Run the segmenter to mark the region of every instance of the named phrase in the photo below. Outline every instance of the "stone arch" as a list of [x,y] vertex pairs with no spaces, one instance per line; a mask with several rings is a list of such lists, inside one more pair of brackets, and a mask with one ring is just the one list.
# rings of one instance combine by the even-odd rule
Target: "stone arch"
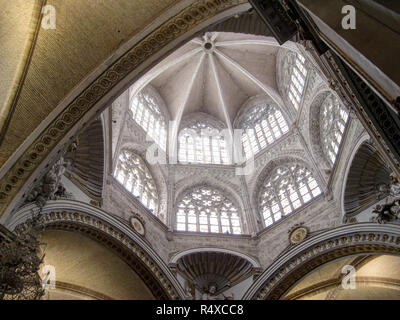
[[311,271],[324,264],[342,257],[351,256],[362,254],[376,254],[383,253],[387,254],[400,255],[400,227],[397,225],[384,225],[369,223],[362,223],[343,226],[320,233],[314,236],[310,237],[283,254],[259,276],[245,294],[243,299],[272,300],[280,299],[291,288],[300,280]]
[[[126,149],[130,150],[134,153],[141,157],[150,173],[155,183],[157,189],[158,199],[158,203],[155,215],[165,224],[168,218],[159,214],[167,211],[167,204],[168,194],[167,189],[166,174],[163,169],[161,165],[157,163],[152,165],[146,161],[146,146],[130,141],[122,143],[120,146],[117,153],[114,155],[116,160],[121,150]],[[116,161],[114,161],[112,169],[112,175],[114,175]],[[135,198],[132,196],[133,200]]]
[[259,218],[263,221],[262,215],[259,209],[259,197],[265,181],[267,180],[274,170],[276,168],[282,165],[296,163],[301,165],[310,171],[317,183],[323,193],[323,184],[319,176],[316,171],[316,169],[311,166],[303,159],[291,156],[282,157],[278,157],[268,162],[260,172],[250,192],[251,196],[250,200],[253,207],[257,213]]
[[183,129],[198,122],[203,122],[218,130],[222,130],[227,128],[226,124],[209,114],[201,112],[193,112],[195,113],[186,114],[186,115],[182,117],[179,128],[179,132]]
[[[254,172],[248,180],[248,186],[250,194],[252,194],[257,191],[258,183],[260,179],[269,163],[273,161],[278,161],[281,159],[293,159],[293,161],[298,161],[309,164],[307,166],[313,169],[313,174],[318,174],[317,168],[313,168],[308,157],[305,151],[298,146],[297,147],[284,150],[281,149],[277,150],[276,149],[268,150],[265,159],[256,160],[256,166]],[[293,134],[286,139],[287,140],[295,141],[296,138]],[[319,178],[318,183],[323,183],[322,179]]]
[[240,190],[236,190],[234,185],[226,181],[218,180],[214,178],[210,177],[202,177],[194,181],[192,177],[188,177],[181,180],[175,185],[179,187],[176,190],[172,214],[173,216],[173,226],[175,226],[176,208],[177,203],[189,192],[194,189],[203,186],[215,189],[219,191],[230,199],[238,209],[241,220],[242,228],[243,233],[248,233],[249,224],[246,218],[244,205],[240,194]]
[[171,117],[165,102],[163,98],[160,94],[157,89],[152,86],[151,84],[147,84],[145,87],[140,90],[135,89],[131,87],[129,89],[129,98],[128,113],[130,114],[130,107],[132,99],[138,92],[144,92],[149,95],[150,95],[157,101],[157,105],[159,110],[163,115],[166,122],[170,121]]
[[327,89],[326,85],[322,84],[316,92],[312,101],[309,108],[309,137],[311,146],[311,150],[316,162],[320,164],[322,170],[327,169],[325,170],[331,169],[331,165],[324,152],[322,148],[321,142],[320,127],[320,114],[321,106],[330,95],[334,95],[342,106],[342,103],[336,93],[331,90]]
[[228,194],[236,201],[242,210],[243,208],[240,200],[241,198],[240,191],[239,187],[228,180],[224,179],[225,178],[219,177],[218,179],[211,176],[202,176],[197,179],[193,179],[193,177],[187,177],[180,180],[176,182],[175,187],[175,196],[174,203],[180,199],[186,191],[199,185],[208,185],[212,187],[216,187],[217,189],[221,189],[222,191],[227,190]]
[[[40,219],[44,224],[46,229],[76,232],[88,237],[96,241],[105,246],[116,254],[132,268],[142,279],[149,288],[156,299],[184,299],[185,295],[182,288],[164,262],[151,247],[146,240],[134,232],[127,222],[111,216],[100,209],[83,203],[67,200],[60,201],[50,201],[42,209],[40,213]],[[29,205],[24,207],[13,216],[6,227],[18,233],[29,227],[32,222],[32,212],[38,213],[39,209],[36,205]]]
[[169,262],[169,264],[174,264],[182,257],[189,254],[199,252],[220,252],[238,256],[250,262],[253,266],[253,267],[258,269],[261,268],[259,261],[255,258],[241,252],[217,247],[199,247],[197,248],[189,249],[178,252],[174,254],[171,258]]
[[261,94],[249,98],[240,108],[238,113],[237,114],[233,123],[233,127],[239,129],[240,129],[240,122],[246,113],[248,111],[258,104],[264,103],[268,104],[272,104],[280,111],[281,111],[288,125],[290,125],[293,119],[293,115],[291,114],[292,112],[288,109],[286,104],[284,104],[283,108],[282,108],[275,103],[272,98],[268,96],[265,94]]
[[296,118],[298,110],[293,107],[288,97],[289,89],[291,81],[291,70],[295,63],[296,53],[303,55],[299,47],[302,46],[296,43],[290,49],[283,47],[280,48],[277,54],[276,63],[276,72],[277,76],[276,79],[278,90],[289,112],[292,122]]

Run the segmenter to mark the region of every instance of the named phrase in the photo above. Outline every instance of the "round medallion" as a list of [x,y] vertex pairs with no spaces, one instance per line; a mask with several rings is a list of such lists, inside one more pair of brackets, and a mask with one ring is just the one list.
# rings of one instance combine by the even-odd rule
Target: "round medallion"
[[290,233],[289,238],[290,243],[293,244],[297,244],[303,241],[306,237],[308,233],[307,228],[305,227],[298,227]]
[[131,217],[130,221],[131,225],[135,232],[136,232],[142,236],[146,235],[145,234],[145,228],[142,222],[136,217]]

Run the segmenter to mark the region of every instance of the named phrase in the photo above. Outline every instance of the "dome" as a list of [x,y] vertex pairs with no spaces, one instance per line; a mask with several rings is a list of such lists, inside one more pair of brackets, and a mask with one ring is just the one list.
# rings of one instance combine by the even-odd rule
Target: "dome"
[[[112,106],[112,148],[115,152],[112,166],[114,178],[139,202],[139,208],[143,207],[178,233],[209,233],[241,236],[273,225],[287,216],[300,211],[324,193],[324,177],[310,152],[313,148],[307,145],[310,134],[300,129],[300,122],[309,117],[311,105],[319,110],[313,113],[321,114],[326,111],[322,103],[313,103],[310,93],[324,82],[313,66],[313,60],[301,45],[290,42],[281,47],[272,37],[240,33],[208,31],[193,38],[156,64],[132,85]],[[127,149],[135,155],[136,162],[129,162],[133,168],[124,167],[122,175],[122,162],[126,157]],[[289,143],[284,157],[280,159],[278,150]],[[285,175],[281,174],[282,170],[291,172]]]
[[[305,59],[296,45],[290,42],[282,48],[274,38],[261,36],[228,32],[206,32],[201,36],[195,37],[160,62],[133,84],[129,90],[130,116],[138,122],[163,151],[170,155],[167,159],[188,163],[237,165],[254,155],[289,131],[290,124],[296,116],[298,104],[293,97],[300,99],[306,76]],[[235,140],[235,133],[240,130],[244,131],[239,140]],[[219,134],[204,133],[205,129],[211,131],[217,129]],[[187,129],[196,137],[188,138]],[[179,153],[180,146],[189,150]],[[282,93],[286,91],[285,84],[289,92],[282,97]],[[168,151],[165,148],[167,137],[168,135]],[[258,118],[249,116],[258,112]],[[203,139],[198,136],[205,136],[212,138]],[[282,79],[287,79],[286,83],[282,83]]]

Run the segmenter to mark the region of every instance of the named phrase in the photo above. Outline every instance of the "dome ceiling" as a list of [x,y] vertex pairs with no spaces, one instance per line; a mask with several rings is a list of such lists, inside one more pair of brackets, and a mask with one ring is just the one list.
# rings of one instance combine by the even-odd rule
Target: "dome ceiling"
[[[219,32],[207,32],[203,36],[194,38],[165,59],[132,86],[131,93],[135,94],[147,85],[154,87],[165,101],[171,120],[176,120],[178,125],[185,116],[198,112],[206,113],[225,123],[227,128],[232,129],[233,123],[241,106],[251,97],[262,94],[268,96],[280,106],[283,107],[283,101],[278,91],[276,79],[276,57],[280,47],[274,38],[244,34]],[[294,44],[289,44],[285,47],[295,50]]]

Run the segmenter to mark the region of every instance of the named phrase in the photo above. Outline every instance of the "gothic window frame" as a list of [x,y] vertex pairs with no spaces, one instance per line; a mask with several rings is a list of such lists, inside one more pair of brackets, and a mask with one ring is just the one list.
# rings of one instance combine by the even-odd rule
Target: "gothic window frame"
[[292,112],[296,113],[300,111],[306,90],[308,78],[310,73],[308,59],[300,48],[301,46],[297,44],[297,48],[287,49],[282,48],[278,51],[276,68],[277,72],[277,84],[282,97],[290,108]]
[[181,164],[219,165],[232,165],[232,159],[229,153],[228,139],[224,135],[224,130],[228,130],[224,126],[214,119],[210,119],[207,115],[197,114],[190,116],[194,118],[190,121],[182,121],[177,139],[177,150],[178,162]]
[[[215,234],[244,235],[244,228],[243,219],[240,208],[232,196],[217,187],[208,185],[199,185],[187,189],[182,192],[181,196],[177,199],[174,214],[175,214],[174,229],[179,232],[199,233],[204,234],[210,233]],[[204,210],[204,205],[201,201],[207,201],[208,206]],[[213,200],[212,197],[221,197],[221,200]],[[205,194],[207,198],[204,200],[204,191],[209,192]],[[214,204],[219,202],[219,206]]]
[[[116,162],[113,174],[113,176],[124,188],[128,192],[139,201],[142,206],[156,216],[158,212],[160,199],[158,189],[155,180],[144,159],[134,150],[130,148],[122,148],[119,153]],[[124,160],[128,162],[125,168],[122,162]],[[126,157],[127,153],[131,155],[131,157]],[[134,180],[135,175],[137,178]]]
[[324,155],[329,164],[333,167],[336,162],[343,140],[349,119],[349,113],[334,93],[329,93],[320,106],[319,119],[320,141],[321,148]]
[[161,97],[155,89],[149,86],[137,92],[130,92],[129,109],[131,118],[164,152],[166,152],[168,131],[167,122],[169,118],[165,111],[165,104]]
[[[272,167],[268,167],[268,175],[262,179],[258,190],[257,204],[262,221],[265,228],[273,225],[284,218],[303,208],[317,198],[323,193],[317,179],[307,165],[301,162],[293,161],[279,161]],[[295,169],[300,170],[305,170],[306,174],[302,178],[295,174]],[[287,169],[285,176],[277,171]],[[279,188],[279,183],[287,187]],[[285,178],[290,181],[285,182]],[[292,186],[288,187],[290,183]]]
[[299,112],[301,102],[304,95],[305,90],[308,71],[306,67],[306,60],[304,56],[299,53],[295,53],[296,57],[294,62],[291,66],[290,77],[290,83],[288,89],[288,97],[294,108]]
[[[246,159],[248,159],[260,153],[272,144],[284,137],[289,131],[289,123],[286,113],[275,103],[263,97],[254,97],[247,102],[245,106],[243,106],[240,114],[235,122],[235,127],[242,130],[242,146]],[[264,109],[261,114],[260,109]],[[273,119],[269,119],[270,116]]]

